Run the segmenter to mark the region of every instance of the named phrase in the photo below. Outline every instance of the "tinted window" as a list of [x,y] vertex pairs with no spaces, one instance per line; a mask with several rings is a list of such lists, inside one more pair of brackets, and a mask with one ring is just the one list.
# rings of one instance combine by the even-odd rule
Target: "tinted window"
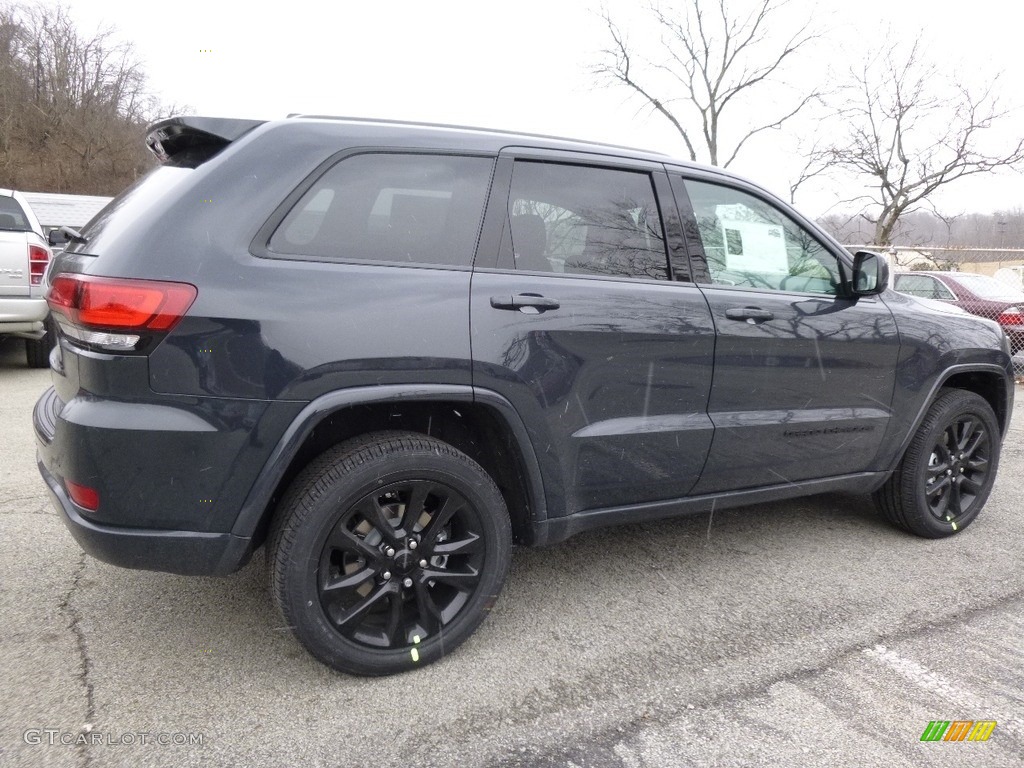
[[0,195],[0,230],[6,230],[27,231],[31,228],[19,203],[12,197]]
[[937,280],[929,276],[919,275],[897,275],[894,286],[897,291],[918,297],[941,300],[951,300],[955,298],[949,290]]
[[347,259],[471,266],[493,161],[489,158],[406,154],[361,154],[341,160],[314,183],[282,221],[271,238],[268,249],[272,252],[332,259]]
[[516,269],[536,271],[662,279],[668,279],[667,262],[663,229],[650,176],[646,173],[559,164],[520,161],[515,164],[508,209],[509,223],[506,248],[511,248]]
[[693,207],[712,282],[719,284],[761,289],[819,293],[834,295],[840,282],[838,265],[835,258],[809,233],[779,210],[762,200],[737,189],[685,179],[685,186]]

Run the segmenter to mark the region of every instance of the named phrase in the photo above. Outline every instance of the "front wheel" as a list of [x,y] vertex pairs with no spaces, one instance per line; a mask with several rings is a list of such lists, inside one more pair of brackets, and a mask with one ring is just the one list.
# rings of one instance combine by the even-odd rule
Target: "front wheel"
[[1000,450],[1000,434],[997,420],[991,406],[979,395],[964,390],[944,390],[930,408],[893,475],[875,495],[875,502],[891,522],[915,534],[929,538],[941,538],[963,530],[975,519],[988,498],[995,480]]
[[511,527],[504,500],[490,476],[473,460],[447,443],[413,433],[381,432],[342,443],[315,460],[296,478],[279,509],[268,548],[273,598],[295,636],[319,660],[337,670],[362,675],[383,675],[405,671],[437,660],[463,643],[487,615],[503,585],[510,561]]

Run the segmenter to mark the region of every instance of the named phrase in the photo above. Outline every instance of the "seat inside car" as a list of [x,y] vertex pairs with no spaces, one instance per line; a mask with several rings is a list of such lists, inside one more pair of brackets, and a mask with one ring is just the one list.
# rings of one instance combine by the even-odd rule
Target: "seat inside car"
[[515,260],[515,265],[517,269],[548,272],[552,271],[551,264],[546,255],[547,243],[547,232],[544,220],[538,213],[513,215],[511,219],[511,230]]

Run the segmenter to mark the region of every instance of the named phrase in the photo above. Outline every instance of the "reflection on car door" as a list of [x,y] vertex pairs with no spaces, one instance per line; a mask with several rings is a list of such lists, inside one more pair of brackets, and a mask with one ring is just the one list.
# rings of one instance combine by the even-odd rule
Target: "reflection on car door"
[[527,152],[506,152],[492,196],[484,230],[498,221],[493,267],[478,259],[472,282],[471,321],[474,387],[498,392],[511,402],[524,420],[542,467],[549,510],[554,515],[685,496],[697,480],[710,446],[712,428],[706,412],[715,334],[706,300],[692,281],[669,281],[668,252],[675,247],[686,261],[667,176],[659,166],[589,165],[546,155],[541,163]]
[[709,411],[715,430],[708,460],[694,494],[759,487],[871,470],[889,420],[899,342],[896,325],[888,308],[877,297],[848,298],[842,295],[840,265],[835,255],[808,229],[752,191],[673,174],[672,181],[690,235],[687,239],[700,287],[710,305],[717,336]]

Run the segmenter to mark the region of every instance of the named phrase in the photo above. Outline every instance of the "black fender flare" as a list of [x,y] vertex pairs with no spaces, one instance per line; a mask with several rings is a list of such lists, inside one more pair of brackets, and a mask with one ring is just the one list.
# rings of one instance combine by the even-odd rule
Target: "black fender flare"
[[540,466],[524,423],[515,408],[506,398],[495,392],[463,385],[410,384],[347,388],[326,393],[309,402],[295,418],[278,441],[248,494],[231,529],[231,535],[248,539],[253,537],[262,521],[271,498],[294,458],[316,425],[332,413],[358,405],[415,401],[458,401],[488,406],[505,423],[517,444],[524,463],[532,525],[535,531],[542,529],[548,515]]
[[[995,374],[1002,378],[1007,376],[1006,369],[996,364],[984,363],[968,363],[946,367],[936,379],[922,402],[908,432],[903,438],[896,454],[896,460],[903,456],[926,416],[929,409],[940,391],[953,376],[964,373],[974,373]],[[1007,409],[1007,415],[1002,428],[1003,434],[999,437],[1004,438],[1012,415],[1014,392],[1012,378],[1005,389],[1007,400],[1003,407]]]

